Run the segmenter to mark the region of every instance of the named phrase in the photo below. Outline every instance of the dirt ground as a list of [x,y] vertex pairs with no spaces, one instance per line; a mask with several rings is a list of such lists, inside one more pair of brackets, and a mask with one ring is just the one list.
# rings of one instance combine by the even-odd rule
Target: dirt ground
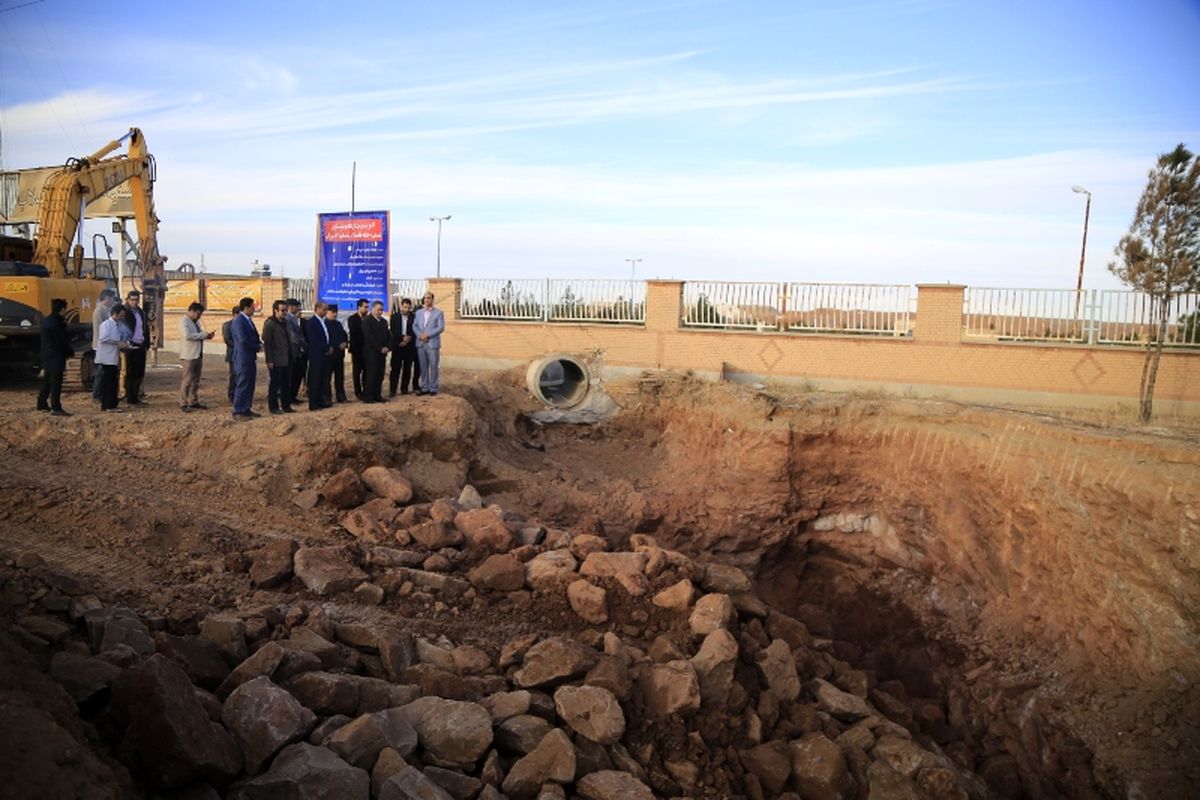
[[[392,465],[413,479],[418,501],[454,496],[470,482],[485,498],[540,523],[625,541],[632,533],[650,533],[680,550],[737,564],[756,574],[759,592],[880,681],[900,681],[910,695],[931,698],[930,724],[976,763],[1002,743],[1025,782],[1024,796],[1055,796],[1046,774],[1071,775],[1070,764],[1087,762],[1102,796],[1196,797],[1200,766],[1200,429],[1188,422],[1139,428],[1108,415],[1073,415],[706,384],[681,376],[648,375],[607,385],[622,411],[599,426],[539,425],[527,416],[537,408],[518,373],[448,373],[437,398],[401,397],[379,407],[353,403],[314,413],[234,422],[224,398],[224,363],[207,364],[202,399],[211,409],[182,415],[176,401],[179,372],[167,359],[147,375],[148,407],[104,415],[80,389],[64,396],[69,419],[34,412],[35,382],[7,380],[1,390],[0,559],[36,556],[69,571],[106,602],[122,602],[183,631],[213,610],[260,605],[304,588],[250,592],[237,557],[268,538],[289,535],[304,544],[351,542],[324,505],[304,509],[304,493],[344,466]],[[505,604],[476,610],[420,605],[399,596],[360,614],[402,616],[427,630],[492,650],[519,633],[569,631],[579,625],[568,607],[534,610]],[[45,680],[35,659],[3,658],[0,711],[8,720],[53,719],[47,738],[78,726],[37,687]],[[119,786],[126,778],[97,746],[74,757],[75,775],[104,773]],[[11,753],[33,724],[4,723],[0,748]],[[49,745],[22,758],[62,760]],[[257,409],[266,412],[261,374]]]

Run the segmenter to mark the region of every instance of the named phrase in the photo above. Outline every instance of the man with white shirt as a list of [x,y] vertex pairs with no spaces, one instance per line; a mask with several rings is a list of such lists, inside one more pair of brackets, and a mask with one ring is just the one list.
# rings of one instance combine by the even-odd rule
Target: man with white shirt
[[214,332],[210,331],[206,332],[200,325],[200,318],[206,308],[200,302],[192,302],[180,322],[180,340],[179,353],[182,370],[180,393],[181,412],[189,412],[194,409],[206,409],[199,401],[198,393],[203,361],[203,341],[213,338]]
[[305,323],[305,338],[307,343],[308,397],[310,412],[333,406],[330,395],[330,359],[333,355],[331,339],[327,325],[326,313],[327,303],[318,300],[314,306],[314,313]]
[[417,395],[438,395],[439,384],[440,337],[444,330],[445,324],[443,312],[434,307],[434,296],[432,292],[426,292],[423,298],[423,307],[416,312],[413,328],[416,335],[416,344],[420,370],[420,388]]
[[114,304],[110,309],[109,318],[100,324],[96,345],[97,382],[101,403],[101,410],[107,412],[118,412],[123,410],[118,407],[118,391],[121,353],[129,350],[130,344],[128,333],[123,324],[127,311],[121,304]]
[[399,309],[393,312],[390,319],[391,345],[392,353],[389,380],[389,396],[394,398],[399,384],[400,394],[409,394],[410,384],[413,392],[419,392],[418,358],[413,325],[414,316],[411,301],[408,297],[400,300]]

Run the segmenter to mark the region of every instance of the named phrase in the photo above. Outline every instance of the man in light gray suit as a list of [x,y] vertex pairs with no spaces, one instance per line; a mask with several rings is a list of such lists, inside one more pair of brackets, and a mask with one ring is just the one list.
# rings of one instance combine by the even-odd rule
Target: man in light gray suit
[[417,395],[437,395],[439,386],[438,379],[440,352],[440,337],[445,327],[444,313],[434,307],[434,294],[428,291],[424,296],[422,308],[415,313],[413,323],[413,331],[415,335],[420,375],[420,388]]

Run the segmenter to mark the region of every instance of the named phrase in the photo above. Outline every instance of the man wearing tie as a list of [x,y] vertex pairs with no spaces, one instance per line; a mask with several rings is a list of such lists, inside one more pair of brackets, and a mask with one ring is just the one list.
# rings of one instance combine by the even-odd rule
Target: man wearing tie
[[410,299],[405,298],[400,301],[400,308],[392,314],[390,321],[391,347],[392,353],[389,380],[389,396],[395,397],[398,383],[402,394],[409,394],[410,380],[413,393],[420,389],[417,365],[417,355],[416,342],[413,330],[413,320],[412,303]]
[[330,386],[330,364],[329,360],[332,355],[332,347],[326,319],[327,304],[318,300],[314,306],[314,314],[305,322],[305,337],[307,342],[308,370],[308,398],[310,411],[331,407],[332,403],[329,396]]
[[416,335],[416,346],[420,369],[420,388],[416,394],[423,395],[437,395],[439,386],[438,380],[440,353],[440,337],[445,327],[444,316],[442,311],[434,307],[434,296],[432,292],[426,292],[423,298],[423,307],[416,313],[413,329]]
[[261,349],[261,340],[257,329],[252,320],[255,304],[252,298],[244,296],[239,303],[240,313],[231,326],[234,342],[234,364],[236,379],[233,406],[233,419],[241,421],[249,420],[262,415],[251,410],[256,379],[257,355]]

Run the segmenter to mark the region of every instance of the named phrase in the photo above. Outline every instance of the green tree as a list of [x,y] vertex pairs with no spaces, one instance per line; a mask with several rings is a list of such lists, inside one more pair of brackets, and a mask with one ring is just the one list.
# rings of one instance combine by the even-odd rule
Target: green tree
[[1154,388],[1169,318],[1171,300],[1180,293],[1195,289],[1200,278],[1200,160],[1181,143],[1173,151],[1161,155],[1148,174],[1148,182],[1138,204],[1129,230],[1114,248],[1117,260],[1109,264],[1109,270],[1126,284],[1150,296],[1155,333],[1148,338],[1139,391],[1139,419],[1148,423],[1152,414]]

